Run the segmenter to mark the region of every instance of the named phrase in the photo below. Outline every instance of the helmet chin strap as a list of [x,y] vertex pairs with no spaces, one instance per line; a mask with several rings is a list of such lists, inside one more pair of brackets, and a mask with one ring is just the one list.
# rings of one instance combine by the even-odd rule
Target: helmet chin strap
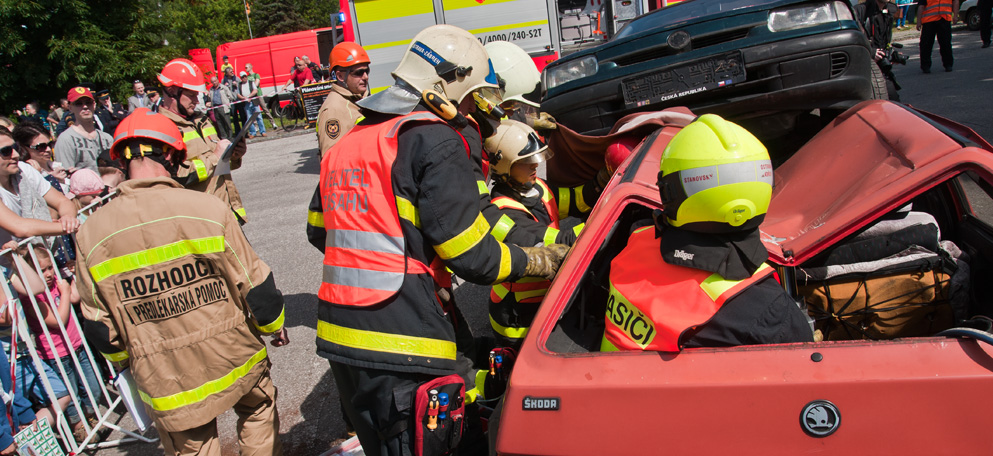
[[509,175],[495,174],[492,177],[495,183],[503,183],[510,187],[514,191],[518,193],[523,198],[528,197],[530,193],[534,190],[534,183],[530,182],[526,183],[521,183],[513,179]]
[[194,113],[189,112],[181,102],[180,97],[182,93],[182,89],[175,86],[166,87],[164,91],[171,98],[172,98],[176,105],[176,109],[179,114],[185,118],[190,119],[194,116]]

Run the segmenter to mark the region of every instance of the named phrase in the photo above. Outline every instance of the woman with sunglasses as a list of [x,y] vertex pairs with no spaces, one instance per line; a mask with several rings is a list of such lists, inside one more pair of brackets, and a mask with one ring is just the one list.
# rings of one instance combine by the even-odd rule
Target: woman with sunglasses
[[[11,134],[5,129],[0,129],[0,199],[7,208],[19,217],[34,219],[47,223],[31,223],[32,229],[20,229],[0,223],[0,246],[14,236],[21,237],[36,235],[63,233],[74,233],[79,226],[74,205],[59,191],[54,190],[41,174],[29,165],[20,163],[20,157]],[[52,218],[49,212],[49,208],[55,209],[58,216],[58,224],[51,224]],[[61,230],[52,229],[59,226]],[[1,214],[8,211],[0,211]]]
[[21,160],[29,164],[41,173],[44,178],[56,189],[67,194],[69,187],[68,177],[71,172],[62,167],[60,163],[52,161],[55,142],[50,137],[47,130],[42,126],[32,122],[26,122],[17,125],[12,132]]

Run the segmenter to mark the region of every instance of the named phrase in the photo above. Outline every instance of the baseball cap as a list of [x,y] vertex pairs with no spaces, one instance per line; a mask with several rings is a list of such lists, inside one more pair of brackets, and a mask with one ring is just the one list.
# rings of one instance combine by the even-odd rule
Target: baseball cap
[[89,89],[85,87],[79,86],[73,88],[68,91],[67,99],[71,103],[75,102],[79,98],[87,97],[91,99],[91,100],[95,100],[95,98]]
[[243,77],[248,75],[247,74],[245,71],[241,71],[239,75],[239,76]]
[[105,184],[99,175],[93,170],[87,168],[83,168],[74,172],[70,177],[70,193],[76,196],[83,196],[100,194],[104,190]]

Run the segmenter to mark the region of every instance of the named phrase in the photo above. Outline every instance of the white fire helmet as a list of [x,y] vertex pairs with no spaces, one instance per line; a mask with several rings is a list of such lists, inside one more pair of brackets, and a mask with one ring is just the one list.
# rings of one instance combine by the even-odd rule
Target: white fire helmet
[[483,97],[496,104],[501,102],[497,77],[485,49],[476,37],[461,28],[443,24],[429,27],[423,30],[413,38],[399,65],[392,73],[394,77],[402,80],[420,92],[431,90],[441,93],[448,99],[460,104],[467,95],[478,90]]
[[505,87],[503,95],[504,102],[513,101],[521,103],[537,108],[539,105],[535,102],[524,97],[535,92],[540,81],[540,73],[531,57],[519,46],[506,41],[496,41],[488,43],[485,47],[495,70],[499,77],[505,81]]
[[512,166],[516,163],[540,163],[552,157],[551,151],[540,139],[532,128],[519,121],[503,119],[495,134],[485,140],[484,146],[490,158],[492,176],[508,176]]

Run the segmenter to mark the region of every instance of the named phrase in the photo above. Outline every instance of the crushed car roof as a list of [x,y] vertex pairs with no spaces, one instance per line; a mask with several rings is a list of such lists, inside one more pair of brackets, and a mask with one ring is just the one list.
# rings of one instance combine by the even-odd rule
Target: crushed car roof
[[958,169],[993,164],[993,155],[976,144],[915,111],[902,105],[876,100],[865,102],[841,115],[805,145],[775,172],[775,185],[771,205],[761,229],[763,240],[774,262],[788,265],[801,263],[842,238],[861,228],[879,215],[897,208],[925,190],[945,180]]

